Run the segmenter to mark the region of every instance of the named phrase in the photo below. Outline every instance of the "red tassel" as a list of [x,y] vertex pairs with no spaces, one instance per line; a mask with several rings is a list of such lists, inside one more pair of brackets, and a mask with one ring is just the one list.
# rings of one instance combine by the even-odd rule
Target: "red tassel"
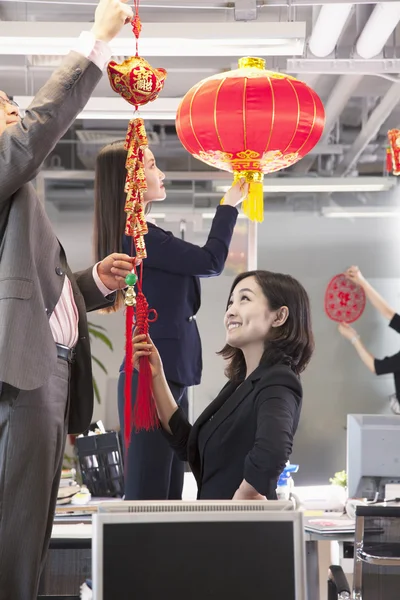
[[133,362],[133,351],[132,336],[133,330],[134,310],[134,306],[126,306],[126,346],[125,351],[126,355],[125,362],[125,385],[124,394],[125,398],[124,407],[124,435],[125,451],[129,447],[132,427],[132,396],[131,392],[132,386]]
[[386,171],[390,174],[393,170],[392,156],[390,148],[387,148],[386,151]]
[[[144,430],[148,431],[159,427],[159,422],[156,408],[152,392],[152,377],[150,364],[147,356],[142,356],[140,360],[139,377],[137,394],[134,409],[133,420],[136,431]],[[137,293],[136,306],[137,326],[140,333],[148,335],[149,327],[149,309],[147,301],[141,289]]]

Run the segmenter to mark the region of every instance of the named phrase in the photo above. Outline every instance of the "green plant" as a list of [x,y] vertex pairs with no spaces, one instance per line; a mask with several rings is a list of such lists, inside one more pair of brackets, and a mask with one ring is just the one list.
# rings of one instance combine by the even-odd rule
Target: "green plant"
[[[103,343],[113,352],[113,346],[111,341],[108,336],[104,333],[106,330],[105,328],[92,322],[88,322],[88,326],[90,342],[92,343],[94,339],[98,339]],[[92,377],[93,384],[94,396],[100,405],[101,401],[98,385],[94,376]],[[105,374],[109,374],[104,364],[96,357],[92,353],[92,361],[99,366],[99,367]]]
[[334,485],[338,485],[343,487],[346,488],[347,486],[347,476],[346,471],[342,470],[344,471],[336,472],[334,475],[334,477],[329,479],[329,482]]

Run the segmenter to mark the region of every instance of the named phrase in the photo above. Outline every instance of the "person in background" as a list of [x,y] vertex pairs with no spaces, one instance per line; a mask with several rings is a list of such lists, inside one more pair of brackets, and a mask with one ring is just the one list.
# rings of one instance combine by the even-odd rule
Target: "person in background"
[[[147,256],[144,262],[143,291],[151,308],[157,311],[158,319],[150,325],[150,332],[159,349],[171,394],[186,416],[188,411],[187,388],[200,383],[202,370],[202,358],[201,343],[196,321],[201,299],[199,278],[219,275],[223,270],[238,214],[237,207],[247,195],[247,184],[240,181],[226,193],[223,204],[217,208],[206,243],[202,248],[179,238],[148,221],[148,232],[145,237]],[[177,460],[159,430],[136,432],[132,430],[125,471],[125,500],[181,499],[184,476],[184,464]],[[124,192],[126,152],[123,142],[115,142],[102,149],[97,158],[95,182],[95,248],[98,261],[110,252],[131,252],[132,239],[124,235],[125,220],[124,205],[126,196]],[[152,202],[165,201],[164,175],[157,166],[155,158],[150,149],[145,149],[144,161],[147,187],[144,197],[147,212]],[[122,366],[118,387],[118,406],[122,434],[124,429],[123,417],[125,374]],[[132,401],[135,401],[139,375],[135,370],[132,379]],[[108,310],[115,310],[123,306],[123,296],[121,292],[118,302]]]
[[111,304],[114,300],[113,291],[125,285],[124,278],[131,270],[135,259],[125,254],[113,254],[87,270],[72,274],[65,253],[53,230],[46,212],[31,183],[42,163],[79,114],[102,76],[102,71],[111,56],[108,44],[132,16],[132,9],[120,0],[99,0],[91,32],[82,33],[75,46],[35,97],[22,119],[16,105],[4,91],[0,92],[0,421],[0,600],[36,600],[41,570],[44,564],[52,529],[67,429],[72,433],[84,432],[91,420],[93,404],[90,348],[86,312]]
[[[393,412],[400,415],[400,406],[399,402],[400,394],[400,352],[382,359],[377,359],[367,350],[362,341],[360,336],[355,329],[346,323],[339,324],[339,333],[352,343],[358,355],[362,361],[372,373],[379,375],[393,373],[394,377],[395,390],[395,394],[390,397],[390,405]],[[360,270],[357,266],[351,266],[345,273],[348,278],[363,288],[368,299],[372,305],[383,317],[389,321],[389,326],[400,334],[400,316],[384,299],[363,276]]]
[[224,318],[226,333],[226,345],[219,354],[227,361],[226,373],[228,381],[214,401],[209,405],[192,426],[172,395],[164,371],[161,357],[151,338],[135,333],[133,339],[136,362],[136,368],[140,368],[140,357],[148,355],[153,375],[153,393],[163,433],[180,460],[188,460],[198,485],[198,499],[228,499],[249,500],[276,499],[277,482],[291,453],[293,441],[299,421],[303,393],[299,375],[306,367],[312,355],[314,343],[311,325],[309,298],[303,287],[291,276],[260,270],[243,273],[235,278],[231,289]]

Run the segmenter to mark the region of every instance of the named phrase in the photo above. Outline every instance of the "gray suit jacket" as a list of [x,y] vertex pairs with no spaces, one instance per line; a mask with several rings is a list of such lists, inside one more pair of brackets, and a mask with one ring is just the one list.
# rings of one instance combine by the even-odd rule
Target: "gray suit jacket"
[[36,96],[21,123],[8,127],[0,137],[0,380],[23,390],[30,390],[42,386],[53,372],[57,359],[56,349],[48,321],[59,299],[66,273],[70,278],[79,315],[79,338],[76,348],[76,358],[71,370],[69,431],[73,433],[84,431],[90,423],[93,407],[93,395],[90,350],[86,316],[86,311],[95,310],[113,302],[115,298],[105,299],[98,289],[92,277],[91,269],[73,275],[68,266],[63,248],[56,237],[45,211],[31,183],[43,161],[66,131],[86,103],[102,75],[97,66],[77,53],[71,52]]

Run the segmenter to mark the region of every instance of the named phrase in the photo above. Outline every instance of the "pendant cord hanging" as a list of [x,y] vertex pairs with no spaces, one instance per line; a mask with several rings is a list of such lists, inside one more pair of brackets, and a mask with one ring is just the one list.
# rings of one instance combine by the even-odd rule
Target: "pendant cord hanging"
[[134,11],[135,15],[132,22],[132,29],[136,39],[136,56],[139,56],[138,50],[139,38],[141,31],[142,27],[139,15],[139,0],[134,0]]

